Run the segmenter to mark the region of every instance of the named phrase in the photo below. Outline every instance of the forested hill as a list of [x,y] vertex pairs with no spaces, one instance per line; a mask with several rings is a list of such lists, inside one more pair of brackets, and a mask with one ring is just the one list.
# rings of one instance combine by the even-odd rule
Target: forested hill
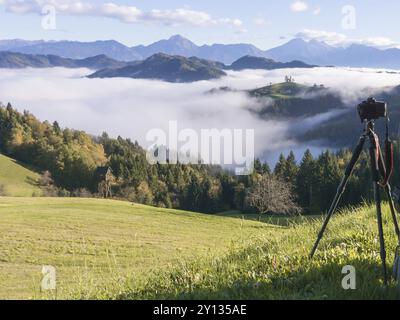
[[230,66],[227,68],[237,71],[248,69],[258,69],[271,70],[289,68],[312,68],[316,66],[307,64],[301,61],[293,61],[284,63],[276,61],[272,59],[261,57],[249,56],[249,55],[241,58],[236,61]]
[[[281,189],[307,213],[320,213],[326,209],[341,179],[344,168],[351,155],[349,151],[342,151],[335,154],[328,151],[315,158],[307,150],[302,159],[295,159],[293,152],[287,157],[281,156],[273,171],[267,164],[255,159],[254,165],[255,171],[250,175],[237,177],[219,167],[204,165],[151,165],[147,162],[145,151],[135,142],[119,137],[115,139],[111,138],[105,133],[100,137],[93,137],[84,132],[70,129],[62,129],[58,123],[41,122],[28,112],[20,113],[9,104],[0,108],[0,152],[42,172],[47,170],[38,181],[44,194],[48,196],[82,196],[87,197],[100,195],[96,178],[96,173],[99,168],[109,167],[113,174],[112,192],[114,197],[161,207],[176,208],[207,213],[214,213],[229,210],[239,210],[243,212],[258,212],[258,208],[253,205],[252,198],[260,189],[272,184],[277,187],[270,190],[271,194]],[[361,160],[347,191],[343,198],[342,205],[355,205],[372,198],[372,193],[369,187],[369,163],[367,154],[363,153]],[[280,202],[276,206],[265,211],[271,213],[283,213],[287,206],[279,206]],[[400,182],[400,175],[396,171],[395,182]],[[396,168],[400,165],[399,160],[396,155]],[[283,195],[274,193],[278,199]]]
[[248,91],[250,96],[256,98],[262,106],[256,111],[260,117],[268,119],[273,118],[286,119],[302,117],[309,117],[335,110],[344,109],[346,106],[339,96],[333,93],[322,85],[307,86],[293,82],[283,82],[285,83],[274,84],[264,87]]
[[205,80],[216,79],[226,75],[226,73],[222,70],[224,66],[223,64],[194,57],[187,58],[180,56],[171,56],[164,54],[156,54],[143,61],[141,61],[129,66],[125,66],[121,68],[108,68],[100,70],[89,76],[89,78],[105,78],[124,77],[142,79],[157,79],[170,82],[191,82]]
[[[256,99],[258,103],[251,103],[247,106],[249,111],[266,120],[274,119],[281,120],[290,120],[311,117],[323,114],[332,111],[349,111],[349,106],[344,103],[338,94],[321,84],[310,86],[297,83],[288,76],[286,81],[282,83],[277,83],[250,90],[242,91],[250,97]],[[228,87],[213,88],[206,93],[211,94],[217,94],[232,91],[238,91]]]

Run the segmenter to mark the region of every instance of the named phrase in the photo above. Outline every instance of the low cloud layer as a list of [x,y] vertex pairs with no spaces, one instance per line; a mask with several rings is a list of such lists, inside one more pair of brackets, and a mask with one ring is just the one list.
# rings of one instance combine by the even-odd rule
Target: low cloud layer
[[400,84],[400,74],[377,73],[371,70],[340,69],[330,68],[229,72],[228,76],[220,80],[204,81],[188,84],[175,84],[158,81],[127,79],[88,79],[83,77],[91,72],[86,69],[72,69],[55,68],[51,69],[26,69],[20,70],[0,69],[0,100],[4,103],[11,102],[19,111],[28,110],[42,120],[57,121],[64,127],[80,129],[99,136],[104,130],[114,137],[119,135],[137,140],[143,145],[147,145],[145,138],[147,131],[156,128],[167,130],[169,121],[178,121],[179,129],[191,128],[196,130],[212,128],[223,129],[254,129],[256,137],[256,154],[273,161],[279,152],[300,147],[288,138],[288,129],[307,130],[335,114],[326,114],[310,119],[292,122],[260,120],[246,109],[250,107],[257,108],[257,102],[241,92],[225,92],[217,94],[205,94],[209,89],[225,86],[240,90],[251,89],[283,81],[285,75],[291,74],[297,82],[311,85],[322,83],[338,92],[350,103],[360,100],[359,92],[366,87],[375,88]]

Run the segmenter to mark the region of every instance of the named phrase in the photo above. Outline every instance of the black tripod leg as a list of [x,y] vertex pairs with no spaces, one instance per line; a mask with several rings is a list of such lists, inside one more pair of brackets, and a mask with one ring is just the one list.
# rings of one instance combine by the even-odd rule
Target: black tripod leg
[[[386,192],[393,221],[396,235],[397,236],[399,245],[400,245],[400,230],[398,221],[394,204],[391,187],[389,183],[385,186],[385,192]],[[385,173],[386,172],[385,163],[384,159],[383,158],[381,150],[380,150],[379,151],[379,168]],[[381,148],[378,145],[379,149]]]
[[397,236],[399,244],[400,244],[400,230],[399,225],[393,200],[392,195],[391,186],[388,184],[385,189],[388,198],[389,204],[390,209],[393,221],[394,222],[395,232]]
[[380,255],[381,257],[383,270],[384,280],[385,285],[387,285],[387,280],[388,282],[387,275],[386,253],[386,252],[383,227],[382,216],[381,204],[380,187],[378,184],[373,184],[375,185],[374,190],[375,188],[375,197],[377,213],[378,229],[379,233],[380,249]]
[[328,224],[333,214],[334,213],[347,185],[349,179],[360,156],[364,146],[366,140],[366,136],[364,134],[360,139],[358,144],[354,151],[352,158],[346,170],[345,175],[342,180],[338,188],[337,192],[329,210],[321,230],[318,235],[318,237],[314,245],[310,255],[312,259],[317,249],[319,244],[322,239]]
[[387,286],[388,282],[387,274],[386,253],[382,218],[381,197],[379,181],[379,163],[376,157],[377,151],[378,151],[374,141],[375,137],[372,136],[370,137],[371,141],[370,154],[372,175],[373,177],[374,192],[376,205],[377,217],[378,227],[380,246],[380,255],[382,262],[384,281],[385,286]]

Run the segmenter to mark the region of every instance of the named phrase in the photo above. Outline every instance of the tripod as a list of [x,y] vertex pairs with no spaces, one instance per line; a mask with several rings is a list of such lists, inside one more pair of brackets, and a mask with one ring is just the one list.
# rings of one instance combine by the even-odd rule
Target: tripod
[[[400,245],[400,231],[392,196],[391,187],[388,181],[390,177],[391,173],[388,174],[384,159],[381,150],[378,137],[375,131],[375,127],[374,120],[370,120],[366,122],[366,127],[353,154],[351,161],[346,169],[345,174],[338,188],[337,192],[331,205],[324,223],[312,250],[309,258],[313,258],[319,244],[322,239],[329,222],[333,214],[337,208],[339,202],[345,190],[349,180],[353,172],[355,166],[362,152],[368,138],[370,142],[370,146],[369,150],[374,190],[374,195],[376,206],[377,219],[380,245],[380,255],[382,262],[385,287],[388,283],[385,242],[382,218],[381,195],[381,187],[386,192],[393,221],[396,234]],[[387,139],[386,143],[390,143],[388,133],[387,131]],[[380,182],[380,177],[384,177],[384,182]]]

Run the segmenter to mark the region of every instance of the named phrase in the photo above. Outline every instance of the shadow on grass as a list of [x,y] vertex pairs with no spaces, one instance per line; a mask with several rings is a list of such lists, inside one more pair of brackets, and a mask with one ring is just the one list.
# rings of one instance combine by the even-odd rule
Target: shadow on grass
[[317,266],[311,262],[305,263],[297,270],[291,270],[291,265],[279,266],[271,266],[270,274],[265,274],[258,270],[259,266],[252,270],[236,270],[236,273],[208,274],[200,281],[194,282],[193,278],[177,281],[180,274],[169,274],[168,280],[175,279],[175,283],[165,286],[160,282],[158,286],[153,284],[138,292],[118,296],[117,299],[157,299],[174,300],[179,299],[190,300],[303,300],[396,300],[396,286],[393,280],[386,289],[382,282],[381,266],[379,263],[365,262],[358,260],[349,260],[345,264],[354,266],[356,270],[356,290],[345,290],[342,286],[343,275],[342,268],[346,265],[340,265],[336,263],[327,263],[323,265]]
[[40,172],[41,171],[37,168],[33,166],[20,161],[12,158],[11,159],[9,155],[4,154],[5,156],[10,158],[10,161],[30,171],[32,171],[39,174]]
[[[40,170],[33,166],[12,158],[10,158],[10,161],[15,164],[27,170],[31,171],[35,173],[40,174]],[[27,176],[27,177],[25,180],[26,183],[36,187],[38,187],[40,186],[38,180],[33,178],[29,176]],[[6,155],[4,155],[8,157],[10,156]]]
[[267,215],[249,214],[245,214],[235,211],[230,211],[222,213],[216,215],[220,217],[224,217],[235,218],[250,221],[260,222],[265,224],[274,225],[282,227],[289,227],[295,224],[299,224],[312,222],[321,217],[322,216],[304,216],[300,215],[296,216],[276,215]]
[[[188,213],[194,215],[195,217],[200,214],[200,215],[212,217],[231,218],[243,220],[248,221],[259,222],[262,224],[252,226],[252,228],[263,229],[268,225],[268,227],[273,227],[280,228],[284,227],[287,228],[294,224],[304,223],[307,222],[312,221],[312,217],[309,218],[304,216],[263,216],[260,218],[258,214],[249,214],[233,213],[232,211],[225,213],[214,214],[210,213],[192,212],[182,209],[167,209],[169,214],[173,215],[180,216],[184,215]],[[165,214],[165,209],[163,208],[153,207],[153,212]],[[133,202],[132,205],[136,205]]]

